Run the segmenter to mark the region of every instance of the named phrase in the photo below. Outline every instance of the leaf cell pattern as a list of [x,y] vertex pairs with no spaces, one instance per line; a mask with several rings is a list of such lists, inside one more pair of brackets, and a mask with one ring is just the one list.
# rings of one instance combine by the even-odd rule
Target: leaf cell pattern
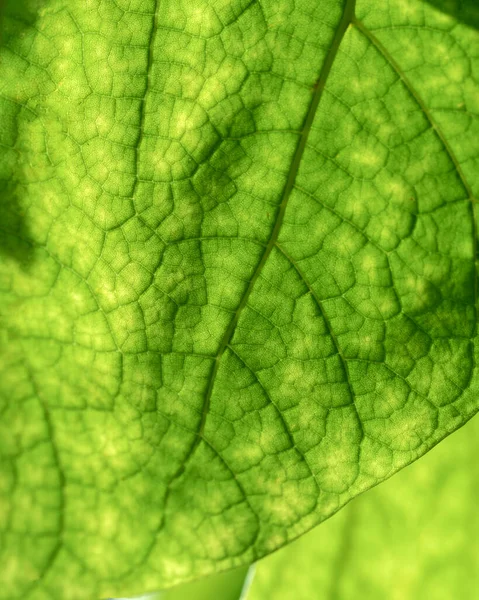
[[256,560],[291,541],[340,509],[346,502],[414,461],[478,411],[476,321],[477,299],[477,197],[479,193],[479,39],[474,26],[421,0],[320,0],[50,0],[41,4],[7,1],[3,9],[0,92],[0,308],[2,357],[0,361],[0,517],[1,599],[70,600],[141,593]]

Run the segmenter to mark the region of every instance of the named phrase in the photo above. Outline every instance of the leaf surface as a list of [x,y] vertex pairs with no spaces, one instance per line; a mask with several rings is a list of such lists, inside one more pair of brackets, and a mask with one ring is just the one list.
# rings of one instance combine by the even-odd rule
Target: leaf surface
[[476,198],[479,191],[479,36],[468,23],[419,0],[347,0],[162,0],[52,0],[41,2],[6,2],[2,24],[0,96],[0,224],[1,412],[1,599],[70,600],[141,593],[256,560],[289,542],[340,509],[347,501],[410,464],[478,411],[476,320]]
[[355,600],[359,589],[367,599],[416,600],[449,600],[456,597],[473,598],[477,597],[479,566],[477,496],[479,488],[479,470],[477,460],[479,433],[479,419],[474,419],[470,424],[432,451],[428,456],[407,468],[386,483],[354,500],[333,518],[287,547],[257,563],[247,600],[264,600],[269,597],[278,600]]

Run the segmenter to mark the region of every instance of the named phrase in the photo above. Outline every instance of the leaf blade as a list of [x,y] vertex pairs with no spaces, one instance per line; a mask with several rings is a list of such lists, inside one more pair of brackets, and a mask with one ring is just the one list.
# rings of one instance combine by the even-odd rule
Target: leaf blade
[[[2,82],[2,114],[15,114],[4,134],[3,242],[10,259],[2,269],[2,310],[8,344],[1,387],[7,414],[2,452],[9,464],[5,501],[8,507],[6,595],[48,593],[121,595],[162,587],[218,569],[249,562],[285,544],[335,512],[349,500],[418,457],[477,412],[475,361],[475,219],[470,194],[478,187],[475,115],[444,116],[460,95],[473,104],[474,32],[444,22],[425,4],[389,2],[387,11],[359,1],[353,22],[353,3],[330,0],[320,6],[238,2],[231,4],[138,2],[135,9],[112,3],[80,7],[71,2],[49,4],[29,28],[10,18],[3,44],[7,77]],[[455,69],[444,72],[449,84],[438,105],[438,54],[451,48]],[[20,516],[39,497],[30,533],[20,525]],[[436,44],[424,22],[439,28],[442,46]],[[13,492],[17,466],[25,479]],[[410,43],[410,30],[419,31],[417,43]]]

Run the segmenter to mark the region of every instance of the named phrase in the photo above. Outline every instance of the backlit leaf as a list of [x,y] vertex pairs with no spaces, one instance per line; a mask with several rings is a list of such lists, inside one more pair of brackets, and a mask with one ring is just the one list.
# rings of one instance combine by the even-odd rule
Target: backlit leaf
[[0,63],[0,348],[0,453],[0,599],[75,600],[142,593],[250,562],[278,549],[337,511],[344,503],[412,462],[474,415],[479,406],[476,331],[476,200],[479,189],[479,34],[466,13],[418,0],[155,0],[9,0],[3,4]]

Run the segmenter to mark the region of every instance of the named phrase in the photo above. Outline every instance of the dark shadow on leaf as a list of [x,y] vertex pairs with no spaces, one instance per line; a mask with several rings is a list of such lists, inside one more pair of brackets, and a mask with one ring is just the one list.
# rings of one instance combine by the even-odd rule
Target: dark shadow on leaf
[[0,42],[7,43],[12,36],[17,36],[26,28],[32,27],[35,23],[38,13],[42,6],[45,6],[45,0],[0,0]]
[[479,29],[479,0],[427,0],[427,2],[436,8],[454,17],[459,21],[473,28]]
[[[12,257],[24,265],[28,264],[32,257],[29,230],[25,216],[25,189],[22,185],[22,153],[19,147],[18,123],[20,119],[24,119],[27,111],[31,118],[31,112],[13,97],[3,93],[0,85],[0,251],[0,255]],[[21,50],[26,31],[34,27],[39,10],[44,3],[39,0],[0,0],[0,61],[8,60],[9,52],[22,54]]]

